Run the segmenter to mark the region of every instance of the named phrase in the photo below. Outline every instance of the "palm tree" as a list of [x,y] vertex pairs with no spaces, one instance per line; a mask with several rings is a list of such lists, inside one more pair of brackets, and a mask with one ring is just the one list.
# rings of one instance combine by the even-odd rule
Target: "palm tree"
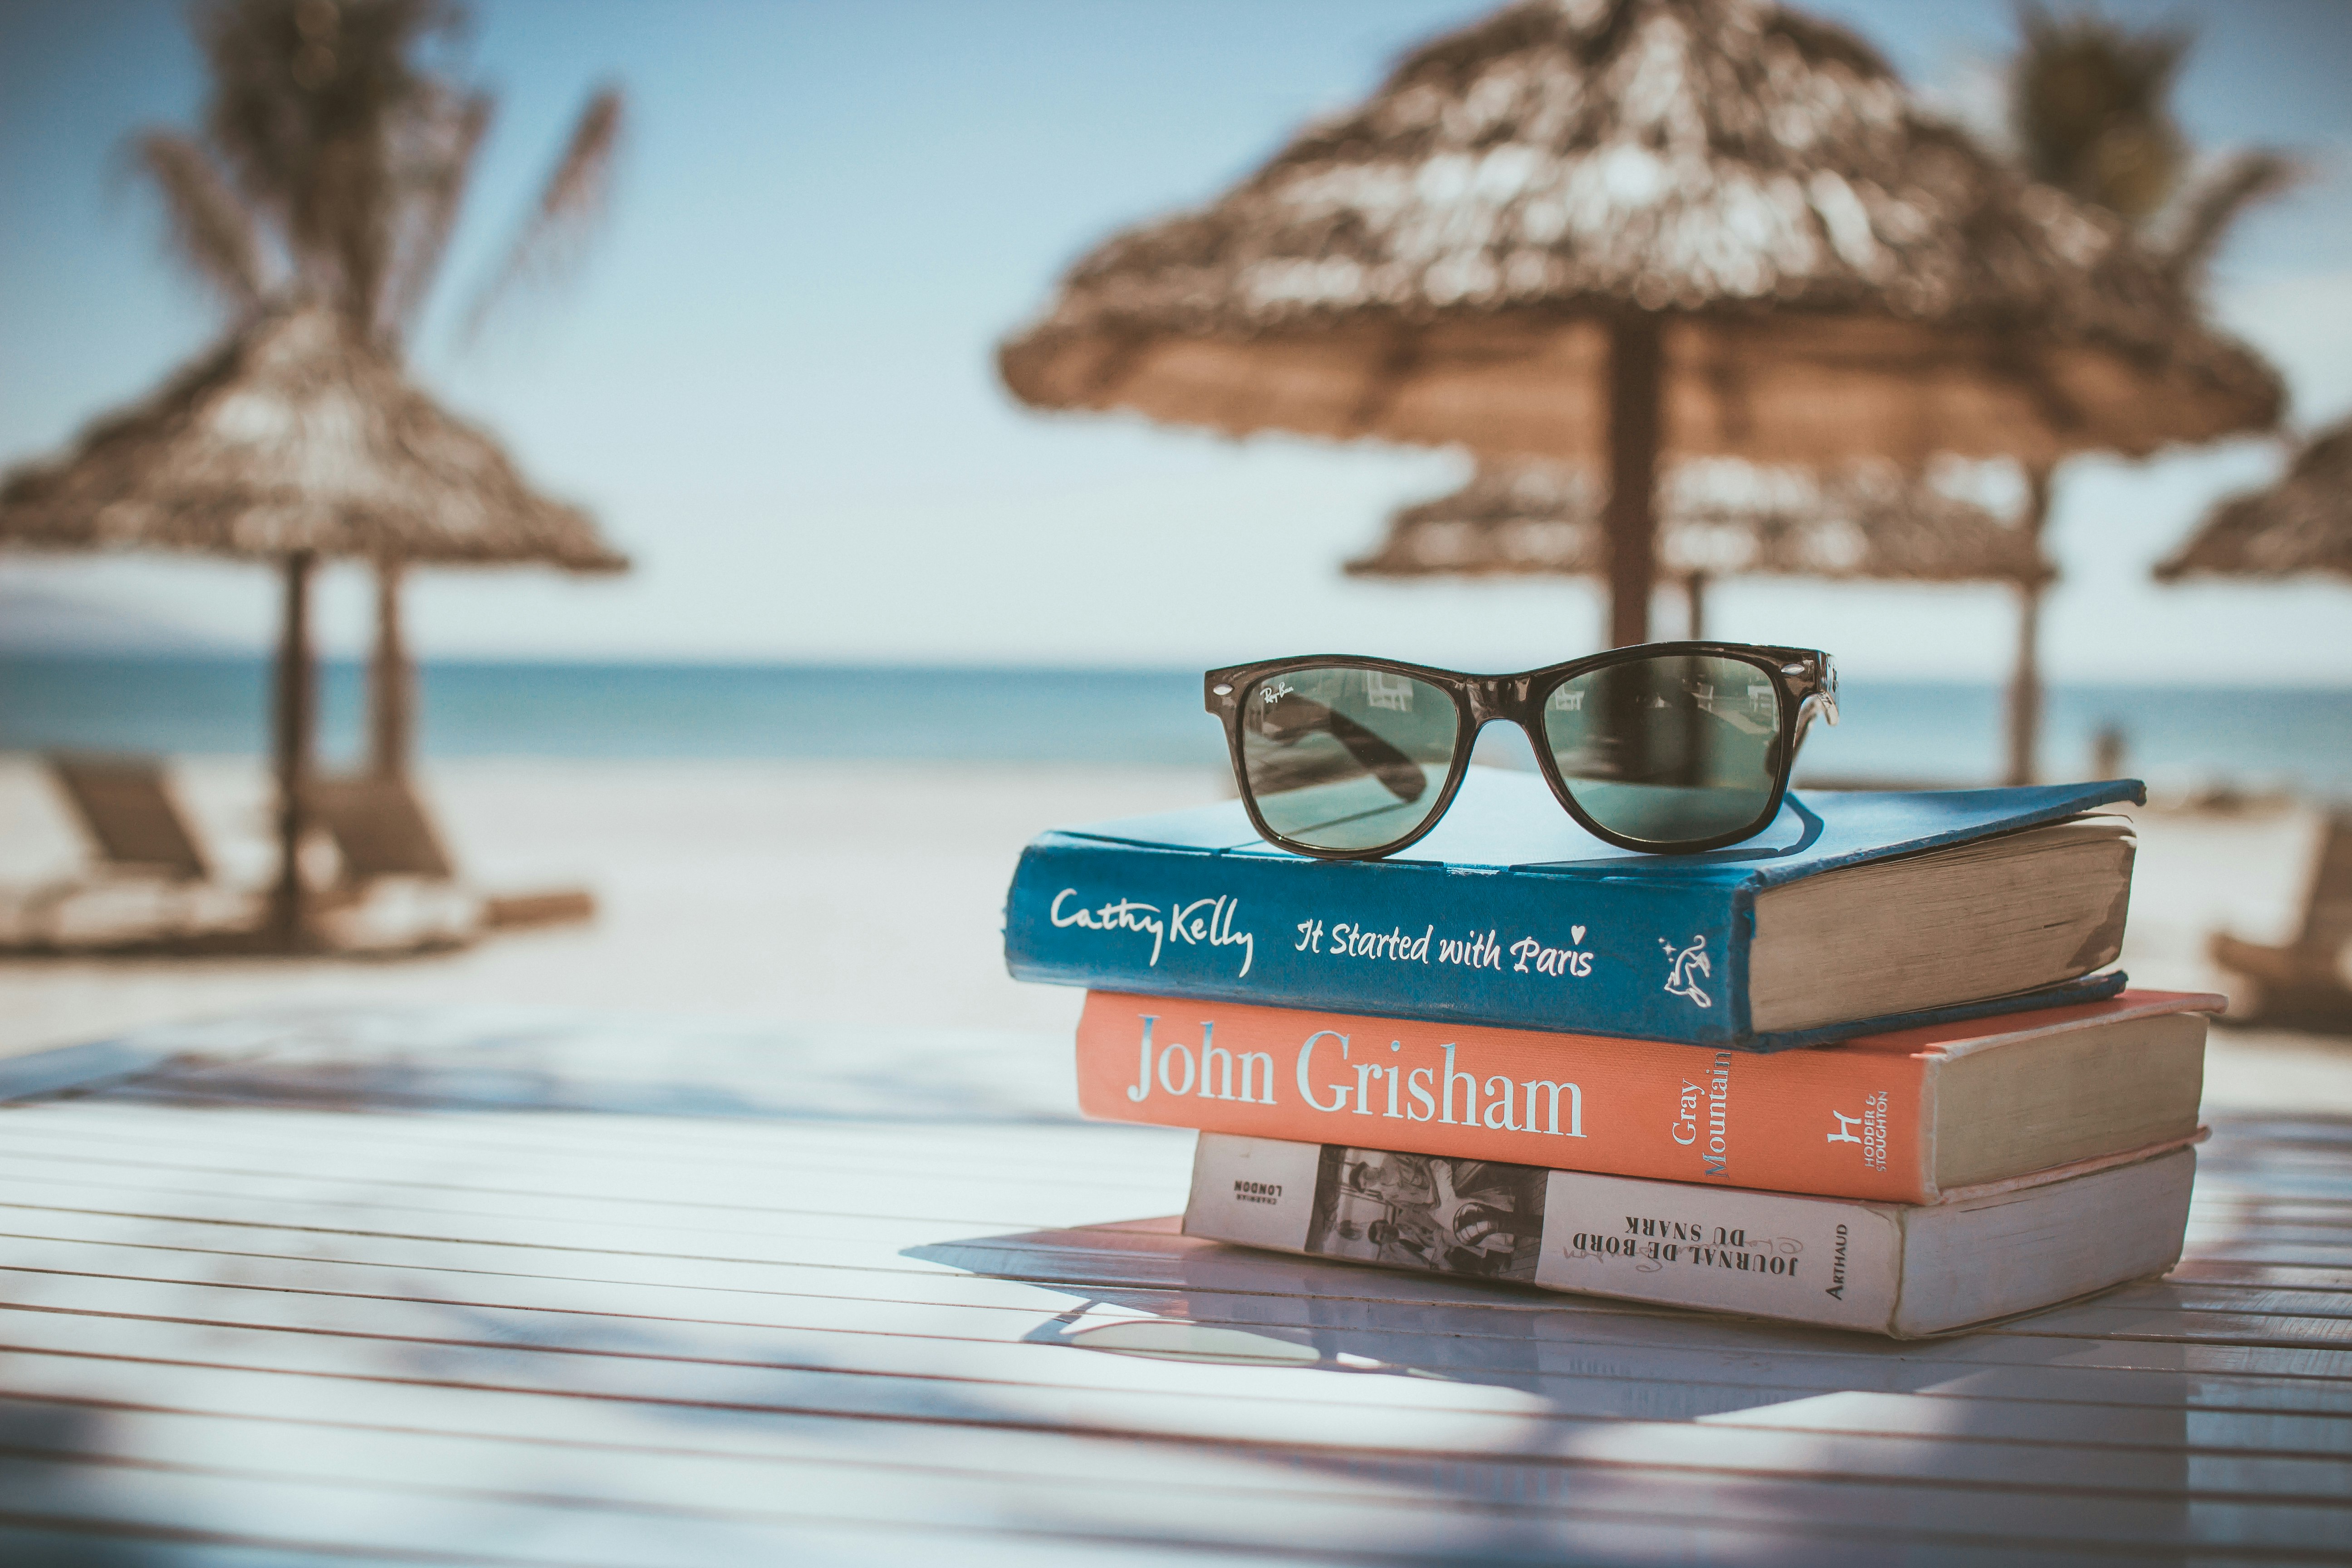
[[[135,142],[138,163],[164,200],[174,256],[238,318],[290,294],[327,302],[397,361],[437,277],[495,103],[429,59],[462,41],[467,16],[456,0],[200,0],[192,22],[213,79],[200,132],[150,130]],[[604,207],[623,123],[623,94],[609,83],[589,96],[546,183],[501,260],[476,292],[463,319],[467,338],[520,286],[551,280],[576,258]],[[410,743],[413,680],[400,627],[401,562],[376,561],[378,632],[371,676],[372,766],[382,774],[404,772]]]
[[[2022,41],[2009,70],[2008,111],[2019,161],[2030,175],[2113,214],[2157,255],[2187,301],[2202,290],[2207,268],[2227,228],[2250,203],[2288,184],[2294,166],[2279,153],[2258,150],[2224,157],[2200,176],[2190,177],[2191,152],[2170,112],[2169,95],[2193,38],[2184,30],[2161,27],[2136,33],[2090,10],[2059,16],[2026,0],[2019,10]],[[2013,784],[2033,782],[2042,703],[2037,634],[2045,581],[2021,582],[2018,655],[2009,700],[2008,779]],[[2027,467],[2027,502],[2021,521],[2038,554],[2053,494],[2050,465]]]

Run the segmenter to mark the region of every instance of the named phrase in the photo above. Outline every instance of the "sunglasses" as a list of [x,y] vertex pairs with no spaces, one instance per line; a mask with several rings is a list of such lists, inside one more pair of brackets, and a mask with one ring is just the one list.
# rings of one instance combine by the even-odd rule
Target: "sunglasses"
[[1318,656],[1252,663],[1206,672],[1206,709],[1223,721],[1242,798],[1256,831],[1282,848],[1328,859],[1370,859],[1398,852],[1430,832],[1455,795],[1481,727],[1496,720],[1517,723],[1528,735],[1543,774],[1565,810],[1590,832],[1615,846],[1657,853],[1691,853],[1738,842],[1762,831],[1779,813],[1800,742],[1815,713],[1836,723],[1835,676],[1828,655],[1813,650],[1691,640],[1627,647],[1520,674],[1485,677],[1377,658]]

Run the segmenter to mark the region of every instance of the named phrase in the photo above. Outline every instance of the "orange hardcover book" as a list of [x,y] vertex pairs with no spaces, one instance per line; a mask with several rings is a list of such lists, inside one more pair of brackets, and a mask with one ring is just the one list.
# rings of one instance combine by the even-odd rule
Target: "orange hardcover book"
[[2207,1015],[2224,1005],[2218,995],[2134,991],[2103,1001],[1862,1037],[1828,1047],[1764,1055],[1664,1042],[1433,1023],[1096,991],[1088,994],[1077,1031],[1078,1101],[1087,1116],[1309,1143],[1340,1144],[1611,1174],[1921,1205],[2040,1171],[2195,1135]]

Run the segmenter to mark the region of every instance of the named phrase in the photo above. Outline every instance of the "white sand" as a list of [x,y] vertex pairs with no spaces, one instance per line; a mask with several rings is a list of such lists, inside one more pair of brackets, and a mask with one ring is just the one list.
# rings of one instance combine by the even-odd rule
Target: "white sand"
[[[1033,765],[490,761],[435,763],[424,786],[460,865],[490,891],[583,882],[598,891],[603,912],[593,925],[494,936],[464,953],[394,961],[0,961],[0,1056],[106,1037],[145,1024],[290,1005],[488,1003],[760,1017],[786,1021],[1066,1032],[1075,1021],[1080,993],[1009,981],[999,949],[1003,889],[1021,847],[1041,828],[1206,802],[1231,793],[1229,781],[1204,772]],[[2308,813],[2282,809],[2234,816],[2159,810],[2139,813],[2141,845],[2125,963],[2137,984],[2221,990],[2201,952],[2207,931],[2222,925],[2255,940],[2279,940],[2292,926],[2316,826]],[[2352,1043],[2257,1031],[2215,1031],[2208,1105],[2352,1110]],[[183,802],[226,878],[257,885],[268,869],[267,781],[251,763],[196,760],[174,772]],[[81,857],[77,831],[31,758],[0,755],[0,889],[17,889],[73,870]]]

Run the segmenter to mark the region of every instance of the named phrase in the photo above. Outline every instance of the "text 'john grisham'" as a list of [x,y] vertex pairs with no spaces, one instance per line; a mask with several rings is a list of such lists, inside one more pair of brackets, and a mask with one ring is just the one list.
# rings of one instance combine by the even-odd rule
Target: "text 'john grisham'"
[[[1307,920],[1297,923],[1294,951],[1334,959],[1434,964],[1580,978],[1592,974],[1595,953],[1582,947],[1586,927],[1571,926],[1569,943],[1556,944],[1533,936],[1517,936],[1507,942],[1498,929],[1468,931],[1458,937],[1438,935],[1433,922],[1415,934],[1400,926],[1381,931],[1345,921]],[[1091,906],[1076,904],[1077,889],[1066,888],[1055,896],[1048,910],[1052,926],[1108,932],[1130,932],[1150,938],[1150,966],[1156,966],[1165,946],[1174,944],[1238,948],[1240,960],[1237,977],[1246,977],[1255,960],[1255,933],[1237,928],[1238,901],[1225,895],[1160,906],[1121,897]]]
[[[1347,1034],[1326,1028],[1307,1035],[1289,1066],[1298,1096],[1309,1110],[1328,1115],[1343,1113],[1582,1139],[1584,1091],[1575,1081],[1538,1079],[1520,1081],[1500,1073],[1482,1077],[1458,1058],[1455,1042],[1406,1053],[1402,1039],[1360,1045]],[[1141,1015],[1136,1082],[1124,1090],[1129,1102],[1140,1105],[1158,1092],[1177,1100],[1191,1097],[1276,1106],[1276,1061],[1269,1051],[1230,1051],[1214,1044],[1214,1023],[1202,1021],[1198,1052],[1190,1043],[1154,1038],[1158,1015]]]

